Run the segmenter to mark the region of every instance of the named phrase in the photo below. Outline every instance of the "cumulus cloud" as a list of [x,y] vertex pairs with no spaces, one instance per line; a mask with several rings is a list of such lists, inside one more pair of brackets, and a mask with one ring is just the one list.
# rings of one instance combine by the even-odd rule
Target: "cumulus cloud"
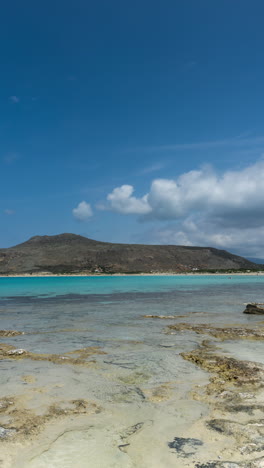
[[81,201],[77,206],[77,207],[72,210],[73,215],[76,219],[80,221],[84,221],[88,220],[92,215],[93,217],[93,212],[91,207],[90,204],[84,201]]
[[130,185],[125,185],[115,188],[107,197],[106,207],[110,210],[126,215],[131,214],[137,215],[141,221],[156,221],[163,222],[163,227],[159,224],[159,228],[151,230],[149,237],[151,242],[190,245],[213,246],[252,256],[263,256],[264,242],[264,160],[262,159],[253,164],[239,170],[229,170],[219,174],[210,167],[205,167],[199,170],[190,171],[181,175],[175,179],[154,179],[148,192],[141,197],[135,197],[134,192],[134,187]]
[[264,258],[264,226],[256,227],[249,226],[242,229],[234,227],[230,228],[219,227],[219,225],[199,219],[195,225],[192,221],[189,226],[189,221],[185,221],[176,225],[169,225],[164,228],[153,230],[148,235],[151,242],[162,244],[172,244],[192,246],[212,246],[221,249],[229,250],[239,255],[254,257]]
[[108,193],[107,199],[109,203],[110,208],[114,211],[124,214],[136,214],[143,215],[149,213],[151,210],[147,200],[147,195],[139,199],[133,196],[134,188],[130,185],[123,185],[120,187],[115,188],[109,195]]
[[241,170],[233,171],[227,171],[219,176],[211,167],[206,167],[200,170],[195,170],[182,174],[176,179],[153,179],[149,192],[142,197],[138,198],[133,195],[134,187],[130,185],[125,185],[115,188],[107,197],[109,209],[124,214],[132,214],[141,215],[146,220],[152,219],[161,220],[173,220],[185,217],[194,212],[206,213],[207,217],[218,218],[228,218],[229,226],[243,223],[243,216],[250,217],[252,223],[259,224],[261,215],[261,223],[264,213],[264,159]]

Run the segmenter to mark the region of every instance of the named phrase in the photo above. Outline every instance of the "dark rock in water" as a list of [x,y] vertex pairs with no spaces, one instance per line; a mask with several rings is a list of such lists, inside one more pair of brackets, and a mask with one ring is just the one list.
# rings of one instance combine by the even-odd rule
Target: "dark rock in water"
[[178,454],[184,457],[188,457],[195,454],[196,451],[199,446],[203,445],[203,443],[201,440],[193,438],[187,438],[175,437],[173,441],[168,443],[168,446],[173,449],[175,449]]
[[264,315],[264,306],[256,303],[251,303],[247,304],[246,308],[243,313],[248,314]]

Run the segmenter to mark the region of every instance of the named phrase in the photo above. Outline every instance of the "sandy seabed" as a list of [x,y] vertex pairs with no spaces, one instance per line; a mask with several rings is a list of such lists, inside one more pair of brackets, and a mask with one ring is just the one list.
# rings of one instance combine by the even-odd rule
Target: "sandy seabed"
[[[171,305],[161,314],[141,314],[142,303],[120,303],[120,315],[109,317],[110,305],[106,303],[103,310],[104,324],[95,311],[94,321],[86,313],[94,307],[85,302],[82,314],[74,316],[74,328],[23,330],[0,330],[0,361],[2,381],[0,389],[0,464],[1,468],[139,468],[264,468],[264,355],[263,351],[264,321],[259,317],[247,317],[233,313],[223,321],[221,314],[216,316],[204,311],[191,311],[186,308],[180,313],[168,315]],[[136,313],[136,321],[121,323],[124,307],[129,309],[132,305]],[[95,338],[102,333],[101,343],[78,348],[76,343],[89,341],[88,335]],[[14,305],[7,309],[1,308],[1,313],[8,316],[13,324]],[[39,311],[40,321],[44,310],[48,315],[54,312],[55,303],[51,302],[49,308]],[[62,303],[62,323],[66,322],[67,303]],[[26,322],[32,320],[27,312],[30,303],[24,305]],[[146,302],[146,310],[153,308],[152,302]],[[75,307],[72,302],[68,307],[71,314]],[[41,305],[33,303],[32,310]],[[110,325],[115,334],[110,335]]]

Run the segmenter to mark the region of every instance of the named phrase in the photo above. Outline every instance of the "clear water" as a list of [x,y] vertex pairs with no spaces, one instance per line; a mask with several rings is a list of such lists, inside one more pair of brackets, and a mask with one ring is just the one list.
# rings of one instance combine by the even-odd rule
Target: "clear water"
[[252,287],[263,284],[263,278],[261,275],[257,276],[245,275],[241,276],[219,275],[198,275],[196,276],[180,275],[166,276],[122,276],[80,277],[31,277],[0,278],[0,297],[17,296],[58,296],[70,294],[108,294],[130,292],[163,292],[177,290],[199,290],[206,286],[230,286],[230,278],[233,284],[242,287],[244,284]]
[[[125,467],[175,467],[194,466],[190,461],[178,458],[176,453],[167,446],[176,437],[186,437],[191,434],[193,425],[209,411],[205,404],[190,399],[188,394],[194,385],[204,385],[208,379],[208,375],[181,358],[180,352],[194,350],[204,337],[191,332],[184,332],[174,335],[164,334],[167,324],[182,322],[220,324],[255,324],[260,321],[260,317],[243,315],[244,302],[264,302],[264,276],[140,276],[129,277],[0,278],[0,305],[1,329],[12,329],[24,331],[24,335],[11,338],[2,338],[1,341],[37,353],[56,353],[60,354],[90,346],[97,346],[107,354],[94,355],[95,365],[90,368],[54,364],[50,362],[25,360],[0,362],[1,380],[0,397],[14,395],[22,396],[26,393],[28,407],[37,411],[44,410],[51,403],[81,398],[94,402],[101,407],[101,412],[95,415],[65,419],[63,423],[54,421],[36,442],[32,442],[20,452],[19,461],[12,460],[11,465],[32,468],[51,467]],[[252,342],[242,349],[239,343],[231,342],[220,345],[226,354],[263,361],[260,352],[260,342]],[[173,315],[179,317],[167,321],[143,318],[147,315]],[[124,439],[123,434],[138,423],[142,423],[142,428]],[[34,376],[34,383],[25,382],[24,375]],[[123,443],[129,444],[124,452],[117,447]],[[6,461],[11,453],[15,448],[10,446],[6,453]],[[198,450],[211,451],[204,447]]]

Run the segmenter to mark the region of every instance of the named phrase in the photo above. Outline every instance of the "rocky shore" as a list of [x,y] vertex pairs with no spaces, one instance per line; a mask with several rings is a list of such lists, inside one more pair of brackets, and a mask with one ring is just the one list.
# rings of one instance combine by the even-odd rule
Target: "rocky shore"
[[[263,442],[264,428],[264,366],[254,362],[242,361],[222,356],[215,352],[216,348],[205,341],[200,348],[192,352],[182,354],[183,358],[211,373],[210,382],[204,389],[195,389],[192,394],[192,398],[204,401],[210,406],[210,413],[204,422],[205,427],[211,432],[226,440],[226,446],[225,455],[219,455],[223,460],[211,460],[207,463],[197,462],[194,467],[201,468],[233,468],[237,467],[260,468],[264,467],[264,446]],[[233,447],[229,447],[231,439]]]
[[170,325],[166,333],[181,333],[185,331],[193,331],[199,334],[212,336],[218,340],[213,342],[205,338],[198,348],[188,353],[181,354],[184,359],[209,372],[210,377],[209,382],[204,388],[194,388],[190,395],[192,399],[205,402],[210,408],[209,415],[201,421],[203,428],[203,441],[199,437],[199,432],[202,428],[197,427],[197,439],[196,446],[210,444],[215,440],[219,440],[219,447],[224,447],[219,452],[216,448],[216,459],[204,460],[199,461],[199,456],[190,466],[197,468],[264,468],[264,366],[259,363],[235,359],[221,354],[217,343],[224,340],[264,340],[264,329],[259,327],[249,329],[245,327],[211,327],[207,325],[193,325],[181,323],[176,325]]
[[[264,365],[259,362],[240,359],[229,355],[225,348],[226,343],[234,342],[242,345],[251,342],[257,344],[264,339],[264,328],[261,323],[246,325],[240,324],[229,326],[211,325],[204,323],[196,324],[178,322],[180,315],[145,315],[143,319],[176,321],[160,331],[167,336],[171,335],[170,347],[189,332],[194,334],[196,345],[193,350],[179,353],[182,359],[208,373],[208,381],[204,380],[202,385],[198,384],[194,385],[187,397],[189,406],[193,402],[197,402],[207,409],[187,427],[177,434],[177,426],[174,427],[175,436],[167,440],[167,448],[171,454],[175,454],[175,468],[264,468]],[[103,413],[104,409],[98,403],[86,398],[57,398],[53,400],[47,395],[44,387],[34,387],[35,377],[33,373],[22,375],[23,382],[27,385],[27,391],[20,394],[7,394],[0,398],[0,440],[3,458],[12,455],[10,448],[17,450],[39,440],[43,433],[58,424],[75,424],[79,419]],[[38,353],[15,347],[11,343],[25,333],[17,330],[0,330],[0,334],[5,342],[0,344],[0,359],[23,368],[23,363],[38,361],[53,366],[68,366],[77,373],[82,370],[97,369],[96,356],[106,354],[100,347],[92,346],[60,354]],[[164,383],[152,389],[146,385],[146,377],[142,374],[129,371],[122,378],[122,384],[126,384],[129,388],[134,385],[142,405],[153,404],[153,408],[164,403],[172,406],[175,382]],[[129,451],[131,438],[139,436],[146,424],[140,420],[122,432],[118,440],[117,449],[124,455]],[[41,394],[42,406],[34,406],[34,401],[38,401]],[[112,364],[112,360],[104,359],[104,365]],[[10,463],[2,466],[14,466]]]

